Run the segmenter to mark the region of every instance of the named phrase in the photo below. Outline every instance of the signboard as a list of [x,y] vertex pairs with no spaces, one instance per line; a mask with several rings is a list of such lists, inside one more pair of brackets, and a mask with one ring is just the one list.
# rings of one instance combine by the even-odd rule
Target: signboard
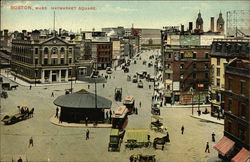
[[193,57],[193,53],[190,51],[186,51],[184,54],[184,58],[192,58]]
[[200,40],[199,35],[181,35],[180,38],[180,45],[188,45],[199,46],[200,44]]
[[173,82],[173,91],[179,91],[180,89],[180,82]]

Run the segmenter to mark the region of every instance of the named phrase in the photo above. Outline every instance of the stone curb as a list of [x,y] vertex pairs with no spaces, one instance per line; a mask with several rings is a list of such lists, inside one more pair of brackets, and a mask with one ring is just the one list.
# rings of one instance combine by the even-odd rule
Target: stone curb
[[218,122],[211,120],[199,117],[193,115],[189,115],[192,117],[198,119],[207,121],[213,123],[217,124],[224,125],[224,123]]

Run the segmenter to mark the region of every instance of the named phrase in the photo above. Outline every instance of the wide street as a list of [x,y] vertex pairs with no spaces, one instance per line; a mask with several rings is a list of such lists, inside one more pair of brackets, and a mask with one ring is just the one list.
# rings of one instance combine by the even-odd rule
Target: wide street
[[[7,161],[16,160],[20,156],[29,161],[61,161],[65,162],[82,161],[112,161],[116,162],[125,161],[129,161],[129,156],[136,153],[149,154],[155,154],[157,161],[179,162],[206,161],[212,162],[218,160],[217,153],[212,147],[216,144],[211,141],[211,135],[214,130],[216,137],[216,143],[223,135],[223,125],[206,122],[190,117],[191,113],[191,108],[181,108],[161,107],[161,114],[164,118],[164,124],[168,129],[171,142],[166,145],[164,150],[149,148],[137,148],[133,150],[125,149],[124,143],[122,143],[120,152],[108,152],[108,147],[110,128],[90,128],[90,140],[85,140],[85,132],[87,128],[71,127],[63,127],[52,124],[49,120],[55,113],[56,106],[52,102],[57,97],[64,94],[66,89],[70,88],[70,83],[65,84],[57,84],[33,87],[30,91],[28,86],[19,86],[16,90],[8,91],[9,98],[5,99],[1,99],[1,119],[8,114],[14,114],[18,112],[17,105],[27,105],[31,108],[34,107],[34,117],[17,123],[12,125],[5,125],[1,122],[0,155],[0,161]],[[108,79],[104,89],[102,84],[97,84],[97,91],[98,95],[103,96],[112,100],[112,110],[114,110],[123,103],[114,101],[114,96],[115,88],[122,88],[122,94],[123,98],[128,95],[134,95],[138,109],[138,115],[130,115],[128,125],[126,129],[148,129],[151,135],[151,140],[157,136],[162,137],[164,134],[154,132],[150,130],[149,125],[151,121],[151,97],[153,93],[153,88],[149,89],[149,84],[153,85],[153,82],[147,82],[143,78],[144,88],[137,88],[137,83],[127,82],[127,74],[132,76],[137,72],[146,71],[151,74],[155,73],[153,67],[149,67],[141,64],[144,59],[149,61],[148,56],[158,53],[152,50],[141,53],[142,60],[137,60],[137,64],[131,63],[129,73],[125,73],[118,69],[111,74],[111,79]],[[94,93],[94,84],[88,89],[88,83],[73,83],[74,92],[83,88]],[[28,148],[28,143],[31,136],[34,140],[34,147]],[[205,153],[206,142],[210,142],[210,153]],[[181,126],[184,125],[185,129],[183,136],[181,133]],[[53,91],[56,97],[50,96]],[[139,105],[140,101],[142,105],[140,109]]]

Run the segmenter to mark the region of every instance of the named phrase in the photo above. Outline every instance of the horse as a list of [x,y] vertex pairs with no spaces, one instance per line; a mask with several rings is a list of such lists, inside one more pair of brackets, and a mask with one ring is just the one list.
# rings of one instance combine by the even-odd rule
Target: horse
[[161,138],[158,138],[160,137],[155,138],[153,144],[153,146],[156,150],[157,144],[159,145],[162,145],[162,151],[164,148],[164,146],[166,142],[170,142],[169,137],[170,136],[165,136]]
[[33,117],[34,109],[33,107],[28,113],[28,115],[29,119],[31,117]]

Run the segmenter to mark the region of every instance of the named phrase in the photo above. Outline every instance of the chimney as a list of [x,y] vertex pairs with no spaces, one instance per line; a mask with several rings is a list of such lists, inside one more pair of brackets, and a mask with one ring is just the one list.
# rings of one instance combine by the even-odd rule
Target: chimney
[[59,28],[59,36],[61,36],[61,34],[62,28]]
[[7,37],[8,35],[8,30],[6,29],[4,29],[4,37]]
[[181,25],[181,33],[184,33],[184,25]]
[[27,33],[27,30],[22,30],[22,32],[24,35],[25,37]]
[[210,24],[211,22],[210,27],[211,32],[214,32],[214,17],[211,17],[211,21]]
[[193,23],[191,22],[189,22],[189,31],[192,31],[193,29]]

